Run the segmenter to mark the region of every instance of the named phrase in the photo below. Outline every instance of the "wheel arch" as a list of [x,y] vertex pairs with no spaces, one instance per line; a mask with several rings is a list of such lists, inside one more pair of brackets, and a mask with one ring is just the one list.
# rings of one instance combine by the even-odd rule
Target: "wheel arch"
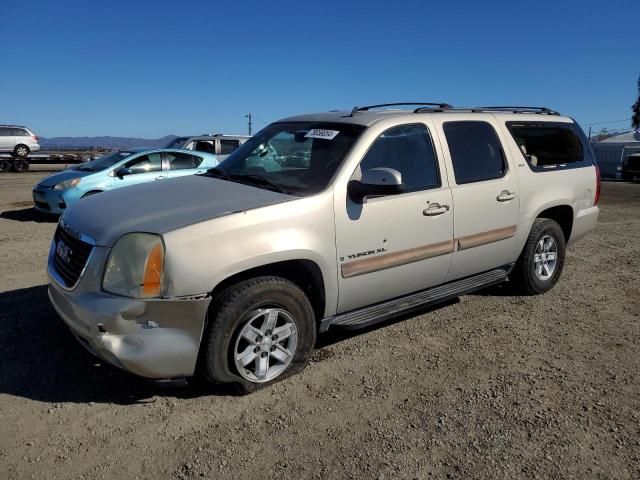
[[313,308],[317,323],[324,317],[326,305],[326,296],[325,283],[321,268],[316,262],[306,259],[295,259],[293,260],[285,260],[258,266],[236,273],[225,278],[216,285],[211,292],[212,303],[215,302],[217,295],[226,288],[235,283],[252,278],[263,276],[277,276],[288,280],[300,287],[309,299]]
[[563,205],[558,205],[547,208],[538,213],[537,218],[547,218],[556,221],[560,226],[563,232],[566,244],[568,243],[571,236],[574,218],[574,210],[570,205],[562,204]]

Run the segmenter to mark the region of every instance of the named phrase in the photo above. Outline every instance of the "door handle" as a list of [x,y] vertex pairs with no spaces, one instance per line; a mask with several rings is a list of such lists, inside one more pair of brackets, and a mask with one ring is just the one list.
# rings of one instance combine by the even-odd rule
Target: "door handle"
[[449,211],[449,205],[442,204],[442,205],[438,203],[433,203],[429,205],[429,207],[423,210],[423,215],[426,216],[435,216],[443,214]]
[[497,197],[497,201],[501,202],[505,202],[513,199],[516,198],[517,194],[515,192],[511,192],[507,190],[503,190]]
[[155,180],[158,180],[165,179],[165,176],[161,175],[156,177],[155,176]]

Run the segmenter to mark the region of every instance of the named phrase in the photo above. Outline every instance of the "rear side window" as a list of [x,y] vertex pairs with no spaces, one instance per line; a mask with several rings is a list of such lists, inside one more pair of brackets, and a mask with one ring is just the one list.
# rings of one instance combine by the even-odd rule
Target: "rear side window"
[[198,156],[189,154],[185,154],[177,152],[170,152],[166,153],[168,161],[170,166],[170,170],[193,169],[198,167],[202,161],[202,158]]
[[395,127],[385,131],[375,141],[361,162],[360,168],[362,172],[374,168],[385,167],[394,169],[401,173],[403,182],[405,186],[405,191],[414,191],[441,186],[437,162],[432,141],[429,133],[424,125],[415,124]]
[[239,147],[240,143],[238,140],[221,139],[220,142],[220,154],[225,155],[230,154]]
[[12,135],[15,136],[29,136],[28,132],[26,130],[19,128],[13,128],[12,131]]
[[577,166],[585,161],[585,157],[583,147],[571,124],[545,123],[524,123],[508,122],[507,126],[521,152],[533,170],[563,167],[570,165]]
[[506,164],[500,141],[493,127],[488,122],[474,121],[463,121],[459,122],[445,122],[443,127],[451,156],[457,185],[494,179],[503,177],[506,172]]

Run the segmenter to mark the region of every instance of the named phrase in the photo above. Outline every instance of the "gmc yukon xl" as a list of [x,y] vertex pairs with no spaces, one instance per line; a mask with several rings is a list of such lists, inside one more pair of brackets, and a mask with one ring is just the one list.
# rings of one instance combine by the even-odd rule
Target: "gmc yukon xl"
[[525,107],[452,108],[449,104],[417,104],[410,109],[388,109],[398,104],[377,105],[345,111],[295,116],[270,124],[206,174],[141,185],[86,198],[62,214],[48,259],[49,295],[56,310],[82,344],[100,358],[137,375],[161,381],[183,379],[199,372],[215,383],[236,383],[248,392],[302,370],[307,363],[318,333],[334,328],[360,328],[399,314],[508,280],[524,295],[544,294],[554,286],[562,273],[566,248],[593,228],[598,218],[599,175],[589,143],[576,121],[547,108]]

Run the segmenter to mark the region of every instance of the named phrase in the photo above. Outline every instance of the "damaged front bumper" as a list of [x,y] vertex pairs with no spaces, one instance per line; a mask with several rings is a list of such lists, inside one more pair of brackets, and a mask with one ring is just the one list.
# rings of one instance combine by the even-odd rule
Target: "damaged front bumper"
[[48,267],[49,285],[49,297],[56,311],[83,345],[96,356],[120,368],[143,377],[160,380],[188,377],[194,374],[210,298],[205,295],[185,298],[163,299],[132,299],[108,294],[101,290],[101,268],[95,267],[104,264],[109,249],[95,246],[89,263],[78,283],[72,290],[63,287],[56,279],[55,267],[50,259]]

